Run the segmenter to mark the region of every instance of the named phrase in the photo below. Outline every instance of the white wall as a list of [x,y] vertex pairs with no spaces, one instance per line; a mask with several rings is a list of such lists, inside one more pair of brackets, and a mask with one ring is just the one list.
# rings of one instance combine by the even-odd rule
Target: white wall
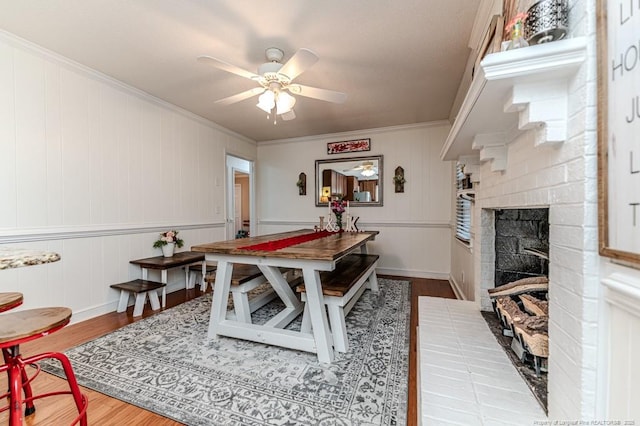
[[[361,229],[379,230],[380,234],[371,245],[371,252],[381,254],[379,272],[409,276],[448,279],[450,268],[450,232],[452,185],[452,163],[440,161],[438,155],[450,127],[447,123],[428,124],[367,130],[356,132],[265,142],[259,142],[257,171],[259,233],[266,233],[303,228],[310,228],[319,223],[319,215],[327,215],[327,208],[316,207],[314,198],[315,172],[315,160],[370,155],[384,155],[383,207],[351,207],[352,214],[360,217],[358,224]],[[371,151],[351,154],[327,155],[327,142],[355,139],[371,138]],[[395,193],[392,179],[396,166],[403,166],[406,180],[405,193]],[[296,184],[300,171],[307,174],[307,196],[299,196]]]
[[[0,191],[3,195],[0,210],[0,244],[5,246],[52,250],[60,253],[62,260],[53,264],[0,272],[0,291],[21,291],[24,295],[24,308],[61,305],[71,307],[76,321],[114,310],[118,294],[108,285],[140,277],[140,269],[129,264],[129,260],[161,254],[151,245],[161,231],[176,227],[185,241],[184,251],[195,244],[224,238],[224,207],[225,153],[235,153],[246,158],[256,158],[255,144],[212,123],[87,68],[3,32],[0,36]],[[182,274],[175,272],[170,277],[170,290],[184,285]]]

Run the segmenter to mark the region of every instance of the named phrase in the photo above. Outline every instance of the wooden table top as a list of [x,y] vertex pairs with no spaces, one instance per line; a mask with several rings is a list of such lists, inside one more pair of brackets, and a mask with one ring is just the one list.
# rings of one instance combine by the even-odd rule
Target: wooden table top
[[163,270],[191,264],[196,262],[200,262],[204,260],[204,254],[191,251],[186,251],[184,252],[177,252],[171,257],[159,256],[129,261],[132,264],[136,264],[143,268],[152,269],[158,269]]
[[302,229],[294,231],[274,234],[270,234],[254,237],[223,241],[198,245],[191,247],[193,252],[267,257],[333,261],[374,239],[380,231],[348,232],[332,233],[325,237],[293,245],[273,251],[252,250],[242,249],[242,247],[314,233],[314,229]]

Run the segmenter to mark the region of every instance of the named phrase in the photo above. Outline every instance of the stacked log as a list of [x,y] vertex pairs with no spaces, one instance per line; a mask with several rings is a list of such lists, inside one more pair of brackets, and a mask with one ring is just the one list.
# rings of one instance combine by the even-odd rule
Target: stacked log
[[520,340],[524,348],[530,353],[535,356],[544,358],[548,358],[548,316],[532,316],[521,310],[516,302],[510,297],[501,297],[496,300],[496,310],[502,321],[505,326],[513,330],[514,336]]
[[523,304],[525,311],[532,315],[541,316],[548,316],[548,301],[539,299],[529,294],[520,294],[519,297]]
[[488,290],[489,296],[492,298],[496,298],[504,296],[514,296],[525,293],[538,292],[548,292],[548,278],[544,276],[540,276],[538,277],[531,277],[525,278]]

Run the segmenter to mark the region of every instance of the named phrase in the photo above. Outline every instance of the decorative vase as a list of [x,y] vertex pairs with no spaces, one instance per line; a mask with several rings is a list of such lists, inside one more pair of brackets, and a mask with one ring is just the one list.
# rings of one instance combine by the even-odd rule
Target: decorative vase
[[518,48],[526,47],[530,44],[524,39],[523,32],[523,22],[519,20],[514,23],[512,30],[511,40],[507,46],[507,50],[517,49]]
[[161,249],[162,247],[163,256],[166,257],[171,257],[174,255],[175,247],[175,243],[166,243],[168,244],[162,246]]
[[338,230],[338,231],[342,230],[342,213],[335,213],[336,219],[336,223]]

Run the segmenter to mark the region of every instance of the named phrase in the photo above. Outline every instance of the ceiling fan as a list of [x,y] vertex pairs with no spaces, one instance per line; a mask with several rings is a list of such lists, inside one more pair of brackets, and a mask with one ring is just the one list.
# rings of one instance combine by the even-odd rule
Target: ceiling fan
[[377,173],[377,169],[372,161],[363,161],[361,164],[350,169],[344,170],[344,172],[360,172],[361,176],[369,177],[374,175]]
[[259,66],[257,74],[243,69],[211,56],[201,56],[197,58],[201,62],[208,63],[222,70],[253,80],[258,83],[258,87],[218,100],[214,103],[226,105],[241,101],[260,94],[257,107],[274,116],[280,115],[283,120],[290,120],[296,118],[293,110],[296,100],[291,94],[298,95],[335,103],[343,103],[348,95],[344,93],[292,83],[295,78],[319,60],[318,56],[309,49],[301,48],[284,64],[280,63],[285,53],[280,49],[274,47],[266,49],[265,54],[268,62]]

